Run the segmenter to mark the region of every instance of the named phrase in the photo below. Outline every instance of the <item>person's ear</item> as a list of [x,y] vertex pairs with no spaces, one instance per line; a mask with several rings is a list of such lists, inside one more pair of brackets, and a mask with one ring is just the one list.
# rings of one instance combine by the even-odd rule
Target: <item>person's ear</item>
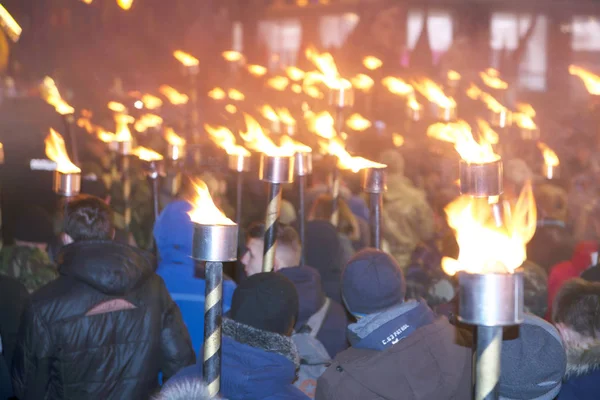
[[74,242],[74,240],[67,234],[63,232],[63,233],[60,234],[60,240],[63,245],[68,245]]

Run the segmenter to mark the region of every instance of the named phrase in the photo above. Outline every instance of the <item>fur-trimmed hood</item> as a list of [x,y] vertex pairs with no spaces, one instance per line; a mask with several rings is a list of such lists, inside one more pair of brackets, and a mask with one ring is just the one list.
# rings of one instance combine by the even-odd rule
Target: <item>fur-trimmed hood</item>
[[583,347],[571,347],[566,349],[567,357],[567,369],[565,377],[566,379],[584,375],[600,368],[600,340],[591,346]]

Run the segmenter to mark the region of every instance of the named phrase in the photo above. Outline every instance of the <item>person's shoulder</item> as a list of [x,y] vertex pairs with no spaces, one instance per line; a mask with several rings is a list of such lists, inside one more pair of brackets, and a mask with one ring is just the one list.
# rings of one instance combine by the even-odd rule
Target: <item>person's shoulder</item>
[[310,398],[300,390],[291,384],[286,386],[283,390],[264,399],[267,400],[303,400]]

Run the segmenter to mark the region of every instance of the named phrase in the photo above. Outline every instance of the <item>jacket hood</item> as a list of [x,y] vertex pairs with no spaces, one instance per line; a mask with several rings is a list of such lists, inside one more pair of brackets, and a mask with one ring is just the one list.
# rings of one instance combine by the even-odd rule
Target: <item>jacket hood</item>
[[154,272],[154,258],[150,253],[113,241],[84,241],[71,244],[62,248],[57,257],[57,263],[61,274],[72,277],[87,284],[108,295],[124,295],[136,287]]
[[596,342],[592,346],[584,347],[572,347],[566,349],[567,357],[567,365],[566,378],[568,378],[585,375],[595,370],[600,369],[600,342]]
[[165,264],[184,265],[195,265],[191,258],[193,242],[193,234],[194,228],[188,213],[192,208],[191,204],[185,201],[175,201],[166,206],[155,223],[153,232],[160,259],[161,265]]
[[422,202],[426,201],[425,193],[414,187],[410,179],[400,174],[392,174],[388,176],[387,183],[387,190],[384,195],[384,200],[389,201],[402,200],[407,202],[407,204],[413,204],[417,202]]
[[297,290],[299,297],[299,306],[298,319],[295,328],[297,330],[305,324],[311,316],[319,310],[323,306],[326,297],[322,288],[321,278],[319,272],[315,269],[309,266],[304,266],[300,267],[284,268],[277,271],[292,281]]
[[251,327],[225,318],[223,322],[222,370],[229,372],[222,375],[222,386],[227,389],[223,393],[235,393],[235,397],[241,399],[263,399],[279,392],[285,391],[296,378],[296,370],[299,364],[299,357],[292,339],[281,335],[256,329]]
[[597,242],[593,241],[585,241],[581,242],[575,247],[571,261],[574,267],[579,271],[582,271],[591,266],[592,261],[591,256],[593,253],[598,251],[598,246]]

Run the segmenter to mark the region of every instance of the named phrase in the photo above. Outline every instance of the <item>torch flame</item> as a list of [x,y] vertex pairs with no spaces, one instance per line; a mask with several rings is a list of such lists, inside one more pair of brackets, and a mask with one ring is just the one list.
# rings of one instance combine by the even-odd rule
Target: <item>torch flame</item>
[[243,101],[245,98],[244,94],[238,90],[236,89],[229,89],[228,94],[229,98],[235,101]]
[[363,74],[359,74],[354,77],[351,80],[352,85],[357,89],[367,92],[374,86],[374,80],[370,77],[367,75]]
[[480,72],[480,76],[485,85],[491,88],[496,89],[508,89],[508,83],[502,80],[499,76],[498,71],[490,68],[489,67],[486,71]]
[[381,83],[393,94],[401,96],[405,96],[414,92],[414,90],[412,86],[401,79],[395,77],[389,76],[382,79]]
[[525,129],[533,130],[537,129],[537,126],[533,120],[529,115],[522,113],[514,113],[513,116],[513,120],[517,125],[519,127]]
[[461,74],[456,71],[452,70],[450,70],[447,72],[447,76],[448,80],[453,81],[457,81],[461,80]]
[[198,66],[199,64],[199,60],[191,55],[180,50],[176,50],[173,54],[174,57],[182,64],[187,67]]
[[299,94],[303,93],[302,92],[302,86],[300,84],[294,83],[293,85],[292,83],[291,89],[294,93]]
[[174,130],[173,128],[169,127],[165,129],[164,136],[165,139],[170,145],[175,146],[185,146],[186,142],[186,140],[178,135]]
[[543,155],[545,163],[548,166],[556,167],[559,166],[560,162],[558,157],[556,153],[549,147],[544,143],[542,142],[538,142],[537,145]]
[[221,126],[212,126],[206,123],[204,126],[212,141],[219,147],[225,150],[228,155],[232,155],[251,156],[250,152],[243,147],[236,144],[236,139],[232,132],[225,127]]
[[115,140],[118,142],[128,142],[132,141],[132,136],[128,125],[134,122],[134,118],[128,115],[122,114],[116,114],[114,118],[115,120],[116,127]]
[[392,138],[394,146],[398,148],[403,146],[405,142],[405,141],[404,137],[400,134],[396,133],[392,133]]
[[227,61],[232,62],[239,62],[243,60],[244,58],[243,54],[237,51],[233,51],[229,50],[231,51],[226,51],[222,53],[223,58]]
[[174,88],[170,86],[166,85],[160,85],[159,92],[168,99],[171,104],[176,105],[182,105],[187,103],[189,99],[187,95],[179,92]]
[[436,104],[440,107],[445,108],[452,108],[456,107],[456,103],[454,99],[445,95],[441,87],[431,80],[426,78],[416,82],[413,82],[413,86],[424,96],[431,102]]
[[270,105],[266,104],[259,109],[259,111],[263,118],[264,118],[272,122],[276,122],[280,120],[277,114],[273,108]]
[[220,87],[216,87],[209,91],[207,95],[211,98],[215,100],[222,100],[226,98],[227,96],[226,92],[221,88]]
[[486,121],[480,118],[477,118],[477,125],[481,136],[484,141],[493,145],[498,144],[499,140],[499,136],[497,132],[491,128],[490,124]]
[[421,109],[422,107],[423,106],[419,103],[414,95],[409,95],[407,99],[408,99],[407,106],[411,109],[417,111]]
[[282,123],[289,126],[293,126],[297,125],[295,120],[288,109],[284,107],[282,108],[277,108],[277,114],[281,123]]
[[517,110],[522,113],[527,115],[531,118],[533,118],[536,116],[536,112],[532,105],[525,103],[520,103],[520,102],[516,104],[516,106]]
[[482,93],[481,89],[475,85],[476,84],[471,83],[469,88],[467,89],[466,93],[468,97],[474,100],[480,99],[479,98]]
[[163,159],[163,156],[155,151],[147,148],[145,147],[139,146],[131,150],[131,154],[137,156],[140,160],[145,161],[158,161]]
[[294,140],[288,136],[283,136],[281,139],[281,147],[287,151],[293,153],[309,153],[313,150],[308,146],[300,142]]
[[316,99],[321,99],[325,96],[324,95],[316,86],[308,85],[309,86],[304,86],[303,89],[304,93],[308,95],[310,97]]
[[312,132],[325,139],[333,139],[336,135],[334,127],[334,120],[331,114],[327,111],[323,111],[315,115],[309,115],[308,122],[308,129]]
[[343,170],[350,170],[355,173],[356,173],[363,169],[372,168],[385,168],[386,165],[371,161],[362,157],[353,157],[347,152],[342,142],[339,138],[335,138],[327,142],[321,140],[318,145],[329,154],[338,157],[338,167]]
[[235,105],[231,104],[227,104],[225,107],[225,109],[228,113],[233,114],[235,114],[237,111],[237,107]]
[[282,91],[286,89],[289,84],[289,80],[287,77],[281,76],[275,76],[267,80],[266,85],[278,91]]
[[300,81],[304,79],[305,73],[304,71],[294,66],[290,66],[285,69],[286,73],[290,80],[295,81],[295,82]]
[[128,11],[132,6],[133,0],[117,0],[117,3],[120,8],[126,11]]
[[488,109],[495,113],[501,113],[509,111],[506,107],[499,102],[491,95],[485,92],[481,92],[479,96],[480,100],[485,103]]
[[110,101],[107,106],[111,111],[118,113],[125,113],[127,110],[125,106],[121,103],[113,101]]
[[372,71],[377,69],[381,67],[384,63],[379,59],[373,56],[368,56],[363,59],[363,65],[368,69]]
[[371,127],[372,123],[361,115],[357,113],[354,113],[347,119],[346,124],[349,128],[355,131],[363,131]]
[[494,151],[491,144],[482,138],[479,143],[474,139],[469,124],[463,120],[453,123],[437,123],[430,126],[427,131],[427,135],[434,138],[454,144],[455,148],[460,155],[462,159],[469,163],[488,163],[496,161],[500,158]]
[[289,156],[294,155],[288,149],[282,148],[274,144],[270,138],[266,136],[262,128],[258,122],[248,114],[244,113],[244,117],[247,129],[247,132],[240,132],[240,135],[246,144],[248,148],[272,156]]
[[248,72],[253,75],[253,76],[258,77],[264,76],[267,72],[267,68],[263,66],[254,64],[252,65],[248,65],[247,68]]
[[578,76],[583,82],[588,92],[593,95],[600,95],[600,76],[597,75],[581,67],[574,65],[569,65],[569,73],[572,75]]
[[47,76],[46,76],[43,81],[40,88],[40,92],[43,99],[50,105],[52,105],[59,114],[63,115],[74,114],[74,109],[64,100],[63,100],[57,87],[53,79]]
[[68,155],[63,137],[57,132],[51,128],[49,134],[45,139],[45,148],[46,156],[57,164],[56,170],[62,173],[67,174],[80,173],[82,170],[72,163]]
[[22,28],[21,27],[12,16],[5,8],[5,7],[0,4],[0,24],[10,38],[13,42],[17,42],[19,39],[22,32]]
[[98,139],[105,143],[111,143],[117,141],[116,135],[114,133],[106,131],[105,129],[101,127],[97,127],[96,132]]
[[141,98],[141,99],[144,104],[145,108],[149,109],[150,110],[154,110],[162,106],[163,103],[161,99],[153,95],[149,94],[143,94]]
[[223,212],[217,208],[212,199],[208,187],[204,181],[200,180],[193,180],[192,183],[196,191],[196,196],[190,203],[192,204],[193,208],[188,214],[191,220],[195,223],[203,225],[235,225],[234,222],[227,218]]
[[460,250],[458,260],[445,257],[442,262],[442,268],[446,274],[453,275],[461,270],[470,273],[512,273],[523,264],[526,258],[526,245],[534,235],[536,227],[536,206],[530,182],[527,182],[523,189],[513,210],[506,214],[505,226],[498,227],[493,217],[487,199],[479,199],[466,195],[461,196],[448,205],[445,210],[448,217],[448,223],[454,229]]
[[154,114],[144,114],[134,123],[134,129],[138,132],[144,132],[148,130],[146,129],[153,128],[157,128],[163,123],[163,119],[159,116]]
[[330,89],[347,89],[351,88],[351,84],[348,80],[341,78],[334,59],[330,53],[320,53],[310,46],[306,51],[306,57],[321,71],[321,81]]

